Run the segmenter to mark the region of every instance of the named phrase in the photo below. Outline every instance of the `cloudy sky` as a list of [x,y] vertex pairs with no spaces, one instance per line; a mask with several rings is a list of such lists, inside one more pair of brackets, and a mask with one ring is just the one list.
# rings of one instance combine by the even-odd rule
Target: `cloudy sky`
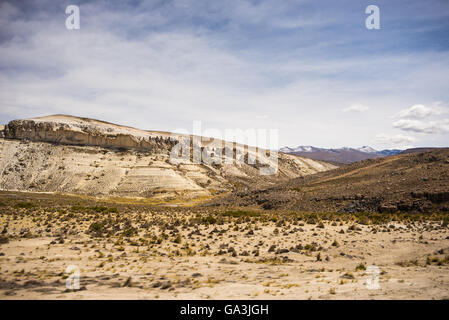
[[[145,129],[173,131],[182,128],[192,131],[192,121],[202,121],[202,128],[254,128],[279,129],[280,146],[314,145],[320,147],[333,147],[369,145],[376,148],[420,146],[449,146],[449,2],[445,0],[376,0],[216,1],[190,0],[167,1],[0,1],[0,123],[15,119],[60,113],[95,118]],[[368,30],[365,26],[365,8],[372,3],[380,8],[380,30]],[[66,5],[79,5],[81,22],[79,31],[65,28]]]

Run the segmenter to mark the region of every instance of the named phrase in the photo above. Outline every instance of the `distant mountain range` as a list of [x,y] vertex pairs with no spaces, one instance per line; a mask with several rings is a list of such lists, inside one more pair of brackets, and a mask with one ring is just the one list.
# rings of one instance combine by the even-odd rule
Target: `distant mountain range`
[[376,150],[368,146],[364,146],[360,148],[352,148],[346,147],[335,149],[318,148],[311,146],[299,146],[295,148],[284,147],[279,150],[282,152],[301,156],[316,160],[341,163],[350,163],[367,159],[393,155],[401,153],[403,150],[395,149]]

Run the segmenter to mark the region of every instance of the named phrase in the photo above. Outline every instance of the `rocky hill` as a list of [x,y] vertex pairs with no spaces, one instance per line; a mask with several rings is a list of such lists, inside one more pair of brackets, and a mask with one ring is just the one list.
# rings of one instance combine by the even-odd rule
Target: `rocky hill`
[[421,212],[430,213],[440,211],[449,211],[449,149],[437,149],[437,150],[419,153],[401,154],[385,158],[371,159],[351,164],[332,170],[305,177],[301,177],[267,188],[260,188],[243,192],[236,192],[230,196],[217,200],[216,203],[233,206],[248,206],[261,207],[265,209],[280,209],[327,212],[383,212],[388,213],[399,212]]
[[[328,163],[306,159],[292,155],[279,154],[277,174],[261,176],[259,168],[269,164],[257,161],[253,164],[243,163],[217,164],[193,163],[189,161],[171,161],[170,152],[180,141],[188,136],[179,135],[174,138],[167,132],[147,131],[91,119],[62,115],[54,115],[45,117],[12,121],[1,128],[0,149],[0,189],[24,191],[76,193],[94,195],[142,197],[173,199],[183,197],[191,198],[208,196],[232,190],[243,190],[249,186],[267,186],[293,178],[327,170],[336,167]],[[238,153],[246,159],[258,151],[254,148],[233,143],[234,158]],[[198,140],[200,150],[209,148],[210,140]]]

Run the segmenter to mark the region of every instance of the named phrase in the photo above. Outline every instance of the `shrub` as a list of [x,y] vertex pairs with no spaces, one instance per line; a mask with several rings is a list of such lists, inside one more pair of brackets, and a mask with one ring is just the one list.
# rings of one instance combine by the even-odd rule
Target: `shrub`
[[75,205],[71,207],[71,211],[75,212],[79,212],[86,211],[89,209],[87,208],[79,205]]
[[180,234],[179,234],[175,237],[174,241],[175,243],[180,244],[182,242],[182,238]]
[[355,271],[359,271],[359,270],[363,271],[366,270],[366,266],[362,263],[360,263],[357,267],[356,265]]
[[0,234],[0,244],[5,244],[9,242],[9,241],[8,237],[4,236],[1,236]]
[[92,210],[99,213],[117,213],[118,211],[118,209],[114,207],[113,208],[109,208],[105,206],[96,206],[89,208]]
[[137,234],[137,230],[133,227],[131,226],[127,228],[122,232],[123,236],[127,237],[131,237]]
[[75,205],[71,207],[71,211],[76,212],[80,212],[93,211],[99,213],[118,213],[118,209],[116,207],[96,206],[90,207],[86,207],[79,205]]
[[217,221],[218,220],[214,217],[210,215],[206,217],[204,217],[200,220],[204,223],[213,224],[215,224]]
[[31,202],[17,202],[19,203],[15,204],[14,208],[19,208],[30,209],[35,207],[35,205]]
[[104,231],[104,223],[100,222],[93,222],[89,227],[89,232],[93,233],[98,236],[102,235],[102,234]]
[[251,211],[237,210],[233,210],[235,211],[227,211],[223,213],[223,216],[231,216],[236,218],[241,217],[255,217],[260,216],[260,213]]
[[312,217],[311,217],[307,219],[306,222],[308,224],[316,224],[316,219]]

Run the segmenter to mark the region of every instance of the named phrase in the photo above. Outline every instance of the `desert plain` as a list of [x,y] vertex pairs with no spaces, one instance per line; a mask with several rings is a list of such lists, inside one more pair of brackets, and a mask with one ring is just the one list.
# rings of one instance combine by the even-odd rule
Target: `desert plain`
[[[446,217],[437,214],[425,215],[367,213],[361,214],[326,214],[204,207],[161,207],[146,203],[144,199],[100,199],[59,194],[12,192],[2,191],[0,195],[0,225],[1,233],[0,256],[0,299],[445,299],[449,298],[449,230]],[[74,271],[68,266],[75,266],[79,272],[79,289],[68,289],[66,283]]]

